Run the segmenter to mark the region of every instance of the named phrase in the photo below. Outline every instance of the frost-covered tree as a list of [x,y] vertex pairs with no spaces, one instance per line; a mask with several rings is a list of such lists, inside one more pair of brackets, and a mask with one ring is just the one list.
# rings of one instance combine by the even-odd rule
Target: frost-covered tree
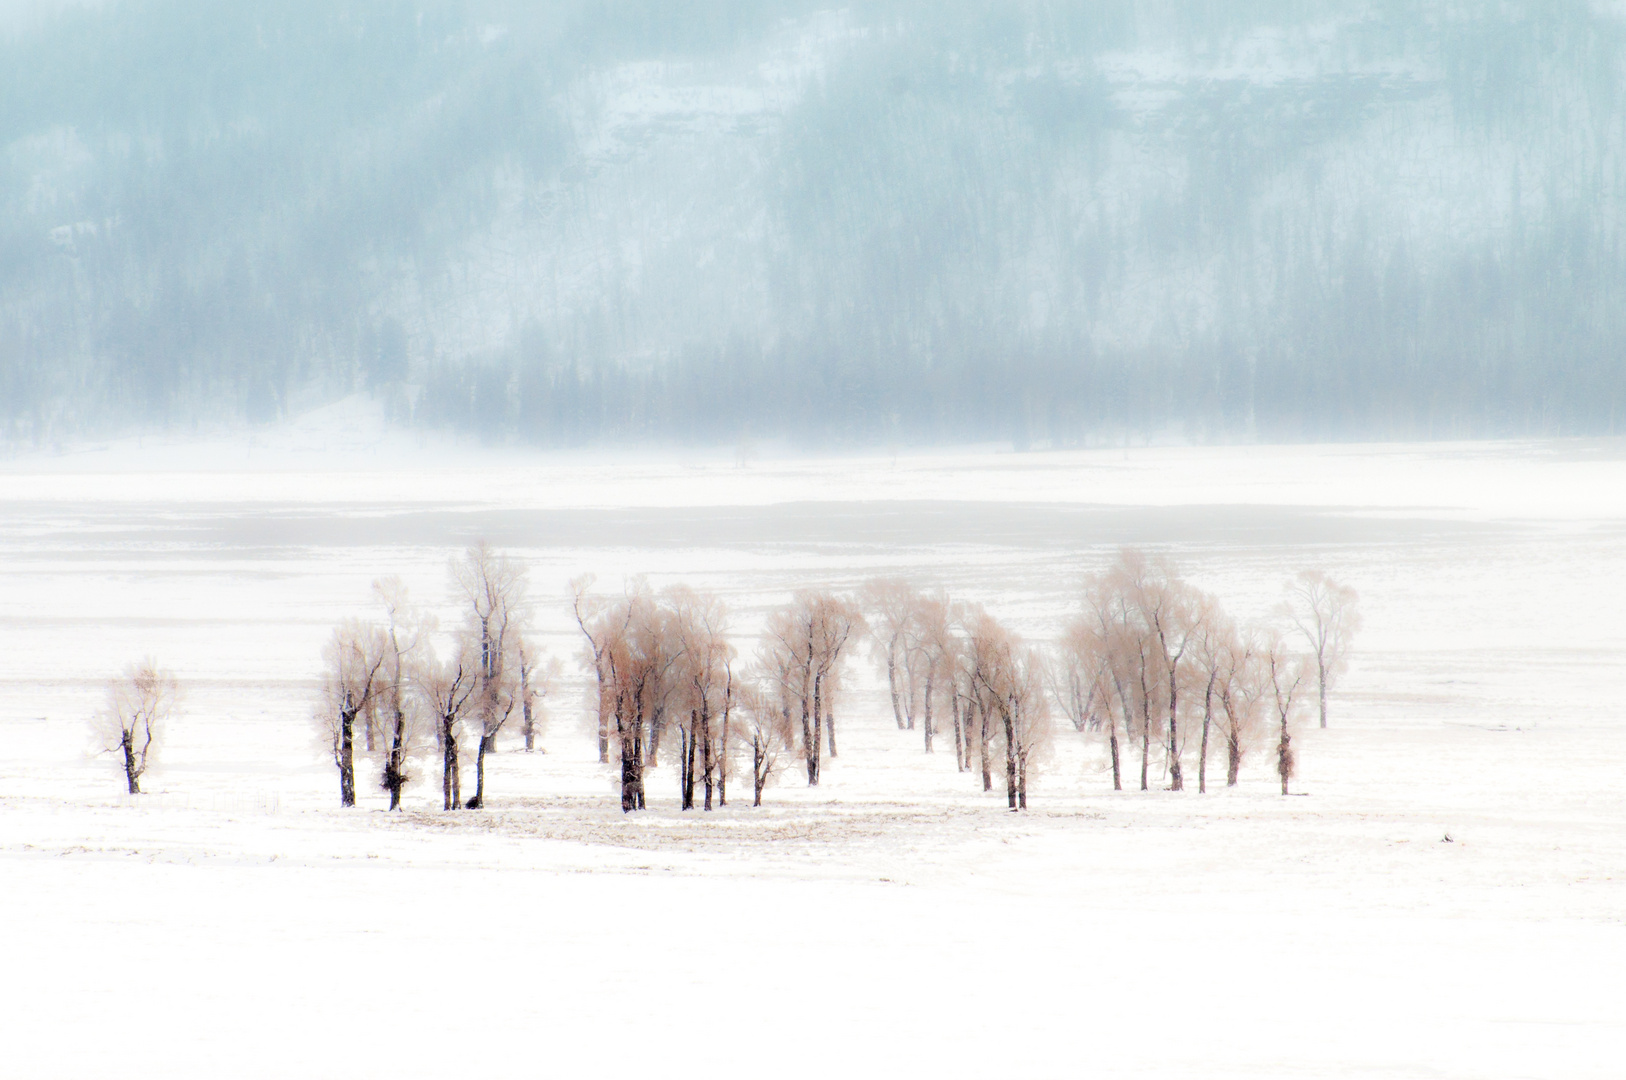
[[865,584],[861,593],[861,602],[870,616],[869,639],[873,654],[885,670],[894,717],[899,730],[914,727],[913,709],[906,706],[912,687],[907,677],[907,644],[919,596],[916,589],[907,582],[896,579],[874,579]]
[[479,649],[479,684],[475,705],[475,719],[479,737],[476,755],[476,789],[467,806],[476,810],[484,805],[485,755],[495,749],[498,733],[512,716],[521,698],[518,660],[516,650],[523,623],[527,579],[524,567],[515,560],[496,552],[482,541],[467,551],[462,559],[451,562],[452,579],[469,621],[469,633],[477,638]]
[[1048,743],[1049,725],[1048,700],[1044,690],[1044,662],[1038,651],[1024,646],[1020,638],[983,611],[968,627],[969,653],[973,659],[972,676],[977,691],[979,713],[989,721],[983,728],[985,791],[989,786],[987,746],[997,744],[1003,751],[1008,804],[1011,811],[1026,809],[1028,772]]
[[140,794],[140,780],[154,759],[165,728],[178,702],[180,685],[172,672],[159,668],[152,658],[131,664],[121,675],[109,681],[106,704],[93,721],[97,749],[115,756],[120,764],[129,795]]
[[411,606],[406,587],[398,577],[388,577],[374,582],[373,588],[386,613],[383,644],[383,665],[379,675],[379,689],[370,699],[370,710],[379,727],[376,751],[382,758],[380,786],[389,794],[391,811],[400,809],[402,790],[412,779],[409,762],[417,753],[426,727],[421,718],[421,699],[412,692],[412,667],[420,654],[425,636],[433,629],[432,619]]
[[436,739],[442,752],[443,810],[455,810],[461,806],[461,743],[468,720],[476,710],[482,678],[480,642],[471,635],[459,632],[454,638],[450,654],[443,661],[426,648],[414,668],[414,684],[428,704],[434,719]]
[[554,690],[561,671],[560,661],[555,657],[543,657],[539,647],[532,644],[523,634],[516,641],[515,655],[519,666],[521,717],[521,731],[526,752],[534,751],[537,739],[546,732],[548,720],[547,700]]
[[1350,586],[1337,582],[1321,571],[1305,570],[1285,586],[1284,612],[1309,646],[1311,661],[1314,665],[1317,685],[1320,728],[1327,728],[1327,697],[1332,686],[1347,669],[1349,648],[1362,623],[1356,591]]
[[341,806],[355,806],[355,724],[384,684],[380,676],[386,659],[385,636],[378,626],[355,619],[347,619],[337,627],[323,651],[324,666],[321,687],[321,699],[316,711],[318,729],[332,757],[339,774]]
[[[787,672],[782,668],[743,678],[735,694],[735,712],[740,721],[732,730],[742,749],[750,755],[753,790],[753,807],[761,807],[763,792],[779,773],[785,760],[795,751],[796,737],[790,698],[785,689]],[[777,663],[776,656],[768,656],[766,663]]]
[[696,780],[704,785],[704,810],[712,810],[714,789],[726,805],[726,779],[734,687],[732,663],[736,654],[728,639],[728,611],[718,598],[681,586],[668,591],[663,598],[670,612],[669,631],[674,663],[670,706],[678,717],[680,790],[682,810],[694,808]]
[[1295,772],[1296,757],[1291,745],[1291,728],[1297,719],[1303,703],[1303,691],[1309,675],[1309,666],[1304,659],[1290,652],[1280,638],[1276,637],[1267,642],[1261,656],[1278,733],[1277,746],[1277,770],[1281,784],[1281,794],[1289,795],[1289,782]]
[[787,671],[787,682],[794,686],[800,718],[801,742],[809,786],[818,786],[823,761],[822,740],[827,735],[831,757],[836,756],[833,702],[846,646],[867,627],[857,603],[826,591],[806,591],[798,593],[790,604],[770,614],[765,634],[769,648],[780,653]]

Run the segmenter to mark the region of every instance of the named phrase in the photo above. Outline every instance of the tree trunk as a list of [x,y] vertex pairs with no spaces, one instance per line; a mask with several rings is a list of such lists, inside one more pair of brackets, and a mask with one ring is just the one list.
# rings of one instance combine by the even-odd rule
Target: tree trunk
[[1281,725],[1278,749],[1278,770],[1281,782],[1281,793],[1285,796],[1289,794],[1289,782],[1294,770],[1294,755],[1291,749],[1291,738],[1288,731],[1287,718],[1283,713],[1281,720]]
[[1150,724],[1148,715],[1143,722],[1143,735],[1142,758],[1140,785],[1140,790],[1145,791],[1149,790],[1148,780],[1149,774],[1149,750]]
[[390,794],[390,810],[400,810],[401,794],[405,784],[404,761],[404,751],[405,721],[404,716],[398,709],[395,714],[391,745],[385,768],[384,785]]
[[1318,681],[1319,715],[1320,728],[1327,729],[1326,671],[1324,662],[1318,654]]
[[686,811],[694,807],[694,721],[692,716],[690,726],[686,729],[680,725],[678,729],[680,737],[680,809]]
[[992,786],[991,775],[991,759],[989,743],[990,725],[987,709],[980,699],[977,703],[979,718],[979,746],[982,780],[985,792],[991,791]]
[[708,710],[703,706],[700,715],[700,725],[699,736],[701,743],[702,775],[704,790],[703,810],[709,812],[713,807],[715,764],[713,757],[713,747],[710,731]]
[[811,756],[809,760],[809,786],[818,786],[821,761],[822,713],[823,709],[822,698],[822,673],[815,676],[813,682],[812,720],[813,724],[811,748]]
[[1171,791],[1183,791],[1183,780],[1177,726],[1177,679],[1176,675],[1178,660],[1170,664],[1169,685],[1168,748]]
[[1211,674],[1205,693],[1199,764],[1199,794],[1206,793],[1206,765],[1212,716],[1213,687],[1217,676]]
[[354,723],[356,716],[356,710],[344,709],[341,713],[340,750],[339,761],[341,805],[345,807],[354,806],[356,797],[354,775]]
[[766,781],[766,756],[759,736],[753,736],[753,784],[754,792],[753,807],[760,807],[762,794]]
[[467,809],[483,809],[484,759],[488,751],[488,744],[492,738],[483,736],[479,742],[477,752],[477,770],[476,791],[466,804]]
[[925,753],[933,753],[933,728],[932,705],[933,673],[929,672],[926,681],[923,708],[923,729],[924,749]]
[[125,728],[122,732],[121,739],[127,783],[128,794],[134,795],[139,793],[139,774],[136,764],[133,746],[134,732]]
[[1111,718],[1109,713],[1110,728],[1109,733],[1109,741],[1113,778],[1113,787],[1115,791],[1122,791],[1121,774],[1121,758],[1119,741],[1116,726],[1116,720]]
[[809,786],[815,786],[817,782],[817,772],[816,761],[819,749],[818,740],[811,722],[809,709],[810,701],[807,692],[808,687],[804,681],[801,705],[801,721],[805,762]]
[[1241,757],[1241,749],[1240,742],[1233,733],[1227,733],[1227,754],[1228,758],[1227,773],[1227,787],[1234,787],[1238,783]]
[[835,727],[832,704],[827,698],[824,703],[824,722],[827,735],[829,754],[833,760],[837,755],[837,749]]
[[905,730],[905,724],[897,684],[896,655],[897,639],[895,635],[888,647],[887,668],[891,701],[894,711],[896,723],[899,730]]
[[729,767],[730,737],[730,707],[726,702],[731,701],[731,674],[730,677],[730,687],[725,701],[725,709],[722,726],[722,737],[719,749],[717,789],[719,807],[726,807],[726,783]]
[[459,789],[457,744],[454,733],[454,718],[443,716],[441,737],[443,752],[443,810],[451,811],[458,807]]
[[1026,774],[1026,767],[1027,761],[1025,755],[1019,759],[1018,786],[1018,809],[1023,811],[1027,809]]
[[1006,771],[1008,806],[1013,811],[1017,809],[1017,793],[1016,742],[1014,726],[1014,708],[1008,703],[1001,709],[1006,743]]
[[957,688],[951,701],[951,710],[954,728],[956,762],[957,772],[967,771],[967,760],[965,733]]

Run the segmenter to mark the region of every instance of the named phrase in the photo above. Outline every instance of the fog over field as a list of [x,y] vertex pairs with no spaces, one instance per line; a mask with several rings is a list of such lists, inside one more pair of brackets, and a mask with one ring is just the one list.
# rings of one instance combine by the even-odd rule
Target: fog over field
[[0,1074],[45,1078],[552,1076],[1614,1078],[1626,1071],[1626,620],[1626,4],[1609,2],[883,0],[844,7],[796,0],[265,0],[0,0],[0,926]]
[[559,446],[784,439],[806,446],[1002,441],[1041,446],[1150,435],[1225,441],[1616,433],[1622,421],[1623,154],[1626,21],[1619,4],[1574,0],[1416,5],[1338,0],[1248,3],[893,1],[836,8],[793,0],[609,0],[192,4],[171,0],[11,3],[0,27],[0,441],[39,446],[102,431],[271,421],[366,390],[403,426],[463,430],[488,441]]

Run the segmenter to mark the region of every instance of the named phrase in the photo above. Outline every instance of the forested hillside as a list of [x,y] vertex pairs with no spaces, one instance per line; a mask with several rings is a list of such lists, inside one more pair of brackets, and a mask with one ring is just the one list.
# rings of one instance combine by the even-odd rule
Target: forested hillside
[[836,9],[797,0],[561,0],[551,3],[270,0],[252,5],[110,0],[90,6],[42,7],[0,25],[0,444],[26,444],[157,425],[262,421],[362,389],[383,398],[397,422],[541,444],[782,436],[803,444],[1012,439],[1019,447],[1167,432],[1197,439],[1417,437],[1616,432],[1626,423],[1626,248],[1626,7],[1586,3],[1412,4],[1309,0],[1233,4],[896,0]]

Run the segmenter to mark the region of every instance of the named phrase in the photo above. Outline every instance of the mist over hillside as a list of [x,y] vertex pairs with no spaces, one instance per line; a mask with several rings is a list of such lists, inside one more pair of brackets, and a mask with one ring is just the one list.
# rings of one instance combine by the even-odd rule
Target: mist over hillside
[[25,444],[113,429],[271,420],[364,389],[384,401],[394,422],[543,444],[782,437],[806,444],[1012,440],[1020,447],[1169,432],[1196,439],[1447,437],[1618,432],[1626,421],[1626,262],[1621,215],[1626,186],[1626,7],[1607,4],[1192,3],[897,0],[837,9],[796,0],[563,0],[551,3],[274,0],[250,5],[108,0],[0,21],[0,443]]

